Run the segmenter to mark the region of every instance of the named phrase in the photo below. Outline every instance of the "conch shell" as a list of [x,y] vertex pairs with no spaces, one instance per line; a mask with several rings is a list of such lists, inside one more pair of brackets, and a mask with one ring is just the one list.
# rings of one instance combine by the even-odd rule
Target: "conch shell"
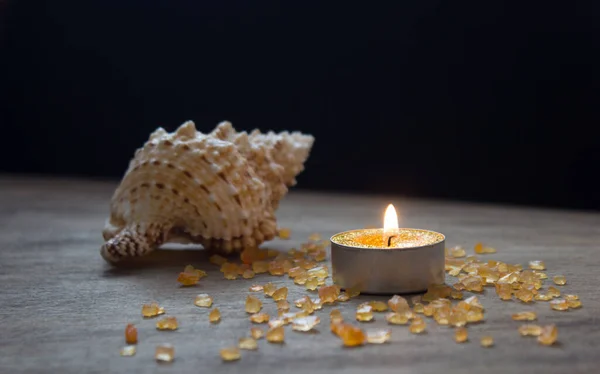
[[111,201],[110,216],[103,231],[105,242],[100,253],[106,261],[115,262],[127,257],[141,256],[168,242],[198,243],[205,247],[225,254],[239,252],[246,248],[252,248],[276,237],[277,227],[275,212],[281,199],[296,182],[295,178],[303,169],[314,140],[312,136],[294,132],[270,133],[262,134],[258,129],[250,133],[236,131],[229,122],[221,122],[212,133],[206,134],[197,131],[193,122],[188,121],[171,134],[160,128],[153,132],[143,147],[138,149]]

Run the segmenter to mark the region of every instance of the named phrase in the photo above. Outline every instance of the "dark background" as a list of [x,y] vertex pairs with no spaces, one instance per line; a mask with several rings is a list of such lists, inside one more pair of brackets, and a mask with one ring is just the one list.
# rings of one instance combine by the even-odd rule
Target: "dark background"
[[203,131],[210,131],[219,121],[230,120],[239,130],[299,130],[313,134],[318,139],[297,188],[377,193],[589,209],[600,209],[598,170],[600,163],[598,96],[598,18],[591,2],[427,1],[266,2],[262,1],[54,1],[42,2],[1,0],[2,80],[2,162],[0,171],[120,178],[134,152],[158,125],[170,131],[189,118]]

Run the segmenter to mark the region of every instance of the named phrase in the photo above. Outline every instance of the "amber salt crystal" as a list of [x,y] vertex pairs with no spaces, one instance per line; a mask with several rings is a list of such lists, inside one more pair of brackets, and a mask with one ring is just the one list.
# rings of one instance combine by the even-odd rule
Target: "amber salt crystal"
[[450,324],[451,311],[449,307],[447,306],[440,306],[442,307],[438,307],[434,313],[434,319],[438,324],[442,325],[446,325]]
[[211,307],[213,300],[208,294],[198,294],[195,299],[194,304],[199,307]]
[[125,340],[127,344],[136,344],[138,339],[137,328],[132,324],[127,324],[125,330]]
[[546,279],[548,278],[547,274],[542,271],[534,271],[534,272],[538,278],[539,279],[541,280]]
[[316,297],[318,298],[312,299],[311,299],[313,306],[314,310],[318,310],[322,309],[323,305],[323,304],[320,298]]
[[555,343],[557,339],[558,335],[558,331],[556,326],[554,325],[549,325],[543,327],[540,334],[537,338],[538,342],[543,345],[551,345]]
[[284,341],[285,335],[285,331],[283,326],[279,326],[279,327],[272,328],[267,331],[266,336],[266,340],[271,343],[281,343]]
[[338,309],[332,309],[330,313],[330,319],[331,323],[338,323],[343,321],[343,317],[341,313]]
[[400,312],[405,311],[409,309],[409,305],[406,299],[398,295],[394,295],[391,299],[388,300],[388,305],[391,310],[395,312]]
[[308,278],[308,276],[306,272],[305,272],[298,275],[294,278],[294,283],[299,285],[303,285],[307,282]]
[[251,322],[256,323],[264,323],[269,322],[270,316],[266,313],[259,312],[261,313],[256,313],[251,315],[249,318]]
[[237,272],[224,272],[224,278],[230,280],[236,280],[238,275]]
[[242,263],[250,265],[251,264],[255,261],[259,259],[259,252],[257,248],[245,248],[240,254],[240,259]]
[[366,339],[369,344],[382,344],[388,342],[391,338],[391,330],[387,329],[375,329],[371,330],[367,330],[366,333]]
[[451,298],[454,299],[459,300],[463,299],[464,295],[461,291],[452,290],[450,294]]
[[258,313],[262,308],[262,302],[257,298],[253,296],[249,295],[248,295],[246,300],[245,307],[246,312],[251,314]]
[[332,321],[330,324],[330,328],[331,332],[339,337],[341,329],[342,329],[344,323],[342,322],[344,321]]
[[535,295],[534,300],[539,301],[547,301],[552,300],[552,296],[546,295],[548,294],[542,294],[540,293]]
[[569,305],[567,301],[563,299],[553,299],[555,300],[551,300],[550,303],[551,309],[559,311],[565,311],[569,309]]
[[472,296],[464,300],[465,304],[466,302],[470,307],[469,311],[470,310],[475,310],[475,309],[479,310],[483,310],[483,306],[479,300],[476,296]]
[[547,295],[553,298],[561,296],[561,292],[556,287],[550,286],[547,291]]
[[428,304],[423,307],[423,314],[428,317],[430,317],[433,315],[434,311],[434,309],[432,305]]
[[468,339],[468,332],[466,328],[464,327],[457,327],[455,331],[455,341],[458,343],[462,343],[467,341]]
[[307,273],[309,277],[326,278],[329,276],[329,272],[327,267],[325,266],[320,266],[311,269],[307,271]]
[[330,303],[334,303],[337,299],[340,293],[340,291],[339,287],[335,285],[330,285],[332,286],[324,286],[320,288],[319,289],[318,293],[321,300],[323,304]]
[[207,276],[206,272],[205,272],[202,270],[194,268],[194,266],[190,265],[185,266],[183,273],[191,273],[195,274],[200,278],[206,277]]
[[409,317],[405,314],[407,313],[401,313],[391,312],[387,314],[386,315],[386,321],[390,324],[400,325],[401,324],[407,324],[409,320]]
[[[308,270],[313,268],[317,266],[316,262],[315,261],[305,260],[301,265],[304,269]],[[307,276],[311,277],[310,276],[307,271]]]
[[300,275],[302,274],[306,274],[307,273],[306,270],[301,267],[297,266],[296,267],[292,267],[288,272],[288,276],[291,278],[295,278]]
[[128,345],[130,346],[126,346],[120,349],[120,355],[125,357],[129,357],[135,355],[136,353],[136,346],[134,345]]
[[307,280],[305,284],[306,289],[309,290],[313,291],[317,289],[319,285],[318,278],[314,277],[312,277]]
[[493,249],[495,248],[485,246],[481,243],[477,243],[474,248],[475,253],[480,254],[487,254],[496,253],[496,249]]
[[155,354],[155,359],[160,362],[172,362],[174,359],[174,347],[170,344],[164,344],[156,347]]
[[277,289],[277,286],[272,283],[268,283],[263,286],[263,288],[264,294],[269,297],[271,297]]
[[242,273],[242,277],[245,279],[250,279],[254,278],[255,274],[255,272],[253,270],[247,269]]
[[336,324],[336,334],[341,338],[344,345],[350,347],[363,345],[366,341],[366,334],[360,328],[344,323]]
[[273,275],[280,276],[285,274],[285,271],[283,262],[275,260],[268,263],[268,270],[271,275]]
[[176,330],[178,327],[178,322],[176,318],[171,316],[170,317],[166,317],[156,322],[156,328],[159,330]]
[[277,302],[277,307],[278,311],[287,311],[290,309],[290,305],[288,301],[286,300],[280,300],[278,301]]
[[542,327],[538,325],[532,324],[527,324],[519,326],[518,330],[520,335],[525,336],[538,336],[540,335],[542,331]]
[[238,273],[239,268],[238,264],[234,263],[226,262],[221,265],[220,270],[223,273],[231,273],[235,275],[239,274]]
[[238,360],[241,358],[241,354],[239,348],[237,347],[229,347],[220,350],[220,355],[223,361],[231,361]]
[[484,319],[484,315],[482,311],[478,310],[471,310],[467,312],[467,322],[471,323],[483,321]]
[[453,326],[457,327],[461,327],[467,324],[468,320],[467,317],[467,313],[469,313],[462,310],[452,310],[450,315],[448,318],[448,323]]
[[574,294],[565,294],[564,297],[567,301],[574,300],[579,300],[579,296]]
[[144,304],[142,307],[142,316],[147,318],[152,317],[154,317],[165,313],[164,308],[161,307],[160,308],[158,304],[154,303],[150,304]]
[[278,301],[287,299],[288,292],[288,288],[287,287],[283,287],[278,289],[272,294],[272,296],[273,300]]
[[285,240],[289,240],[291,237],[291,229],[289,228],[280,228],[278,231],[278,237],[281,239]]
[[423,314],[424,312],[424,305],[422,303],[418,302],[417,302],[415,304],[414,302],[413,311],[416,313]]
[[308,314],[312,314],[316,309],[315,305],[309,296],[304,296],[303,298],[296,300],[296,306],[300,308]]
[[388,305],[385,303],[381,301],[367,301],[369,302],[361,303],[358,308],[365,306],[370,306],[374,312],[384,312],[388,310]]
[[307,316],[305,317],[297,318],[292,321],[292,329],[296,331],[300,331],[304,332],[312,330],[316,325],[320,323],[320,321],[319,317],[315,316]]
[[239,349],[254,350],[258,349],[258,345],[256,340],[254,338],[250,337],[244,337],[239,339],[238,344]]
[[[246,263],[242,258],[242,263],[240,264],[236,264],[236,269],[237,275],[243,275],[245,271],[249,271],[248,270],[252,271],[252,267],[251,263]],[[232,271],[234,270],[233,268]]]
[[313,255],[315,261],[320,262],[324,261],[326,260],[327,252],[324,250],[320,250]]
[[463,247],[457,246],[449,249],[449,255],[455,258],[461,258],[466,256],[466,252]]
[[252,270],[257,274],[264,273],[268,272],[269,267],[268,262],[264,261],[254,261],[252,264]]
[[197,273],[185,272],[181,272],[178,277],[177,280],[182,286],[191,286],[197,284],[200,278]]
[[419,334],[424,332],[426,328],[426,325],[422,318],[418,317],[417,317],[412,320],[412,321],[409,327],[409,331],[414,334]]
[[356,312],[356,320],[362,322],[367,322],[373,320],[374,316],[373,317],[372,307],[369,305],[364,305],[360,307],[359,307]]
[[479,276],[468,276],[461,281],[467,291],[476,292],[482,292],[483,290],[483,281],[481,277]]
[[567,282],[565,277],[561,275],[558,275],[553,277],[553,282],[557,285],[565,285],[566,283]]
[[257,327],[252,327],[250,330],[251,335],[256,341],[264,336],[264,331],[261,329]]
[[492,337],[490,336],[484,336],[480,338],[480,343],[482,347],[486,347],[487,348],[493,346],[494,342]]
[[217,323],[220,322],[221,318],[221,314],[219,309],[218,308],[214,308],[209,314],[209,322],[213,323]]
[[512,288],[510,284],[500,283],[496,283],[495,286],[496,293],[501,300],[511,300],[512,298]]
[[542,261],[537,260],[535,261],[529,261],[529,268],[535,270],[545,270],[545,263]]
[[288,313],[280,313],[277,319],[270,319],[268,323],[268,327],[272,329],[273,328],[286,325],[287,323],[288,325],[291,320],[292,319],[285,319],[287,318],[282,316]]
[[522,312],[516,313],[512,315],[512,319],[518,321],[532,321],[537,319],[537,316],[535,312],[531,311],[526,311]]
[[527,303],[533,300],[534,296],[533,292],[530,290],[523,288],[519,289],[516,293],[515,291],[515,296],[520,300],[526,303]]

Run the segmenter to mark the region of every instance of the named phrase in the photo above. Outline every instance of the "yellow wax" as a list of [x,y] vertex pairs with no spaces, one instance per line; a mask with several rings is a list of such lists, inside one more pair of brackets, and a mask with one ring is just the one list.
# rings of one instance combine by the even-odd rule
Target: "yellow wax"
[[[386,232],[382,229],[367,229],[348,231],[334,235],[331,239],[334,243],[350,247],[384,249],[407,248],[419,247],[436,244],[446,239],[442,234],[428,230],[399,228],[401,229],[386,230]],[[393,235],[391,242],[388,238]],[[388,240],[391,244],[388,248]]]

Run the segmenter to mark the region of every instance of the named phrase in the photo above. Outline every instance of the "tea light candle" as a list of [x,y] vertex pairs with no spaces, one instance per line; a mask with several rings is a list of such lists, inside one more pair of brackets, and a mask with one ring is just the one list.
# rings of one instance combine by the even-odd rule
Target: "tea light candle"
[[339,233],[331,237],[332,276],[334,283],[338,284],[342,289],[357,288],[363,293],[376,294],[409,293],[421,292],[426,290],[430,284],[440,284],[444,282],[444,271],[445,265],[444,254],[445,238],[442,234],[429,230],[406,228],[399,228],[397,216],[395,208],[391,204],[387,207],[384,217],[384,228],[353,230]]

